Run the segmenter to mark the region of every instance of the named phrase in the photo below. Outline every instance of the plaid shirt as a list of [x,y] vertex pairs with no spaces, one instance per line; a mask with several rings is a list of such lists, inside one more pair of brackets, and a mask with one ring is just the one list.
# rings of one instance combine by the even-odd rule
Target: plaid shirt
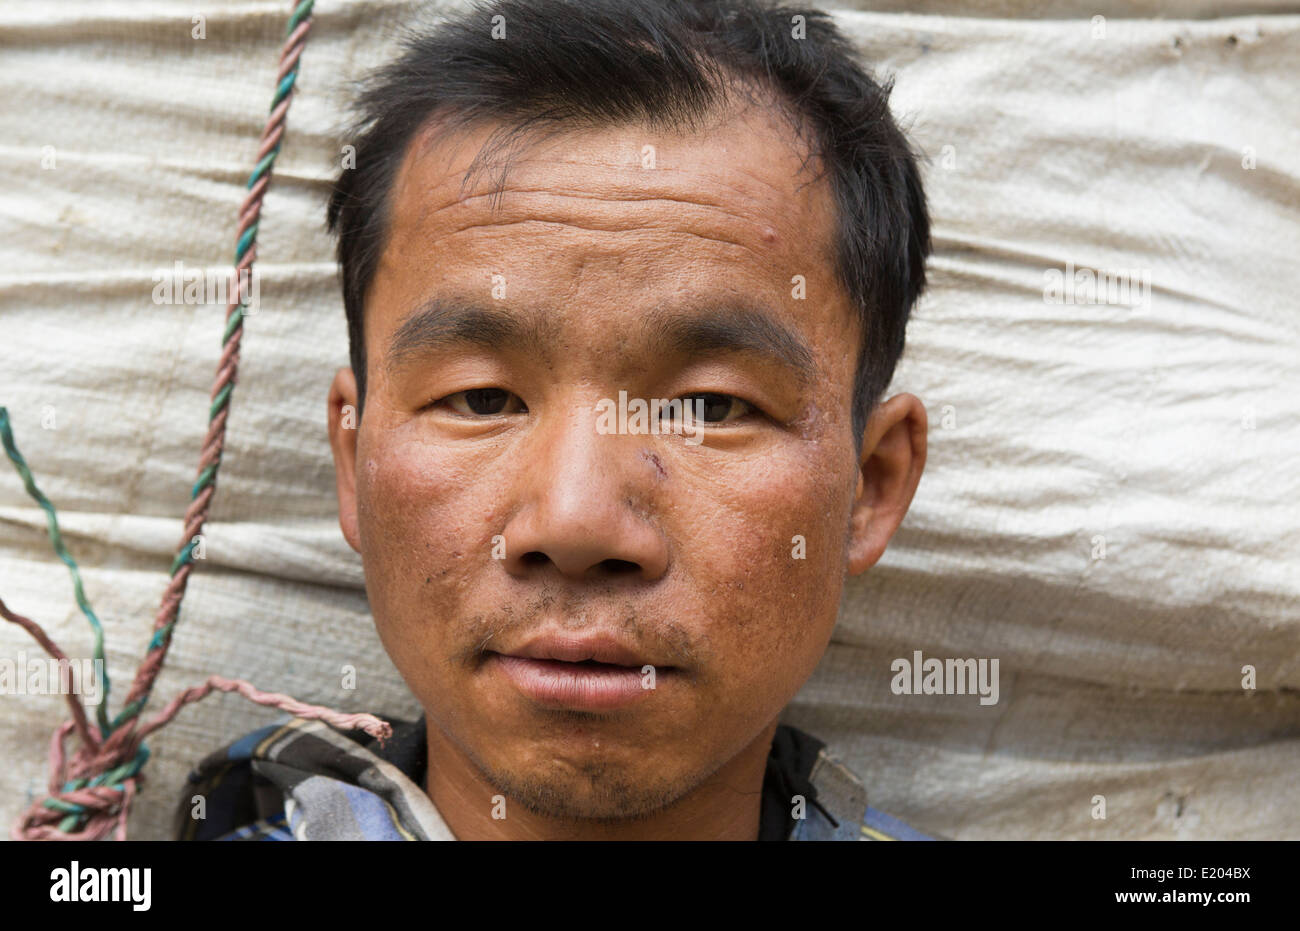
[[[381,749],[376,740],[358,732],[343,733],[319,721],[291,718],[255,731],[206,757],[189,776],[175,818],[175,836],[181,840],[450,840],[456,839],[421,786],[427,765],[425,721],[393,722],[393,735]],[[935,840],[868,805],[860,779],[827,752],[822,741],[782,724],[774,739],[764,780],[759,840]],[[805,797],[805,818],[791,816],[793,796]]]

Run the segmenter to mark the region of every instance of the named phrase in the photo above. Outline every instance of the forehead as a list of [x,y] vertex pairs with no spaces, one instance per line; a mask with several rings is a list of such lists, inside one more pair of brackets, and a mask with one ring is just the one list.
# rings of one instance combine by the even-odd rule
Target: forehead
[[[789,305],[794,275],[827,285],[832,280],[834,214],[829,182],[788,123],[767,108],[751,105],[719,114],[698,132],[665,130],[636,125],[560,129],[550,136],[524,135],[503,177],[500,156],[488,158],[479,171],[475,159],[501,129],[498,123],[442,135],[434,123],[407,150],[390,195],[386,243],[370,293],[383,296],[367,314],[367,337],[391,334],[406,313],[442,288],[484,293],[499,285],[506,296],[543,296],[547,304],[580,298],[589,313],[626,311],[658,301],[669,291],[686,300],[702,291],[752,294],[778,305]],[[792,318],[812,313],[809,300],[790,310]],[[837,335],[842,336],[846,310],[835,307]]]

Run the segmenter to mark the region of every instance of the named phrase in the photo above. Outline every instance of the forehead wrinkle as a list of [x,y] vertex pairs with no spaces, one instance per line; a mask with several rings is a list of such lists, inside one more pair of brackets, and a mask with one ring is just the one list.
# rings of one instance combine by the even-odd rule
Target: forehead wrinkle
[[[791,217],[805,215],[798,209],[784,216],[779,210],[756,212],[752,202],[710,199],[707,192],[692,192],[659,185],[654,189],[636,188],[593,190],[553,184],[541,186],[511,186],[493,203],[491,194],[479,192],[435,206],[424,204],[414,229],[426,231],[422,238],[443,241],[465,234],[502,232],[522,224],[537,224],[548,231],[563,228],[580,233],[647,234],[654,236],[683,236],[741,249],[766,266],[800,241]],[[768,239],[769,231],[781,230],[784,234]]]
[[[733,224],[761,242],[762,231],[771,226],[783,224],[779,211],[768,217],[754,211],[751,202],[708,199],[706,193],[628,187],[621,191],[571,187],[552,184],[534,187],[511,186],[485,208],[483,201],[494,196],[488,193],[472,193],[459,200],[433,206],[426,203],[416,224],[417,228],[432,228],[438,238],[478,229],[505,227],[525,222],[561,225],[597,232],[675,231],[685,233],[693,232],[688,227],[722,228]],[[703,236],[709,239],[745,245],[734,238]],[[764,251],[751,249],[762,257]]]
[[[603,252],[616,251],[629,258],[645,255],[647,250],[666,251],[676,247],[663,240],[673,237],[681,237],[743,250],[753,256],[760,263],[772,262],[772,249],[761,244],[753,245],[739,239],[724,235],[716,235],[683,228],[675,224],[624,226],[600,226],[579,224],[571,219],[547,219],[539,217],[524,217],[517,219],[497,219],[441,232],[440,239],[449,239],[460,234],[500,232],[510,227],[538,223],[546,233],[556,232],[558,228],[574,233],[598,233],[624,237],[649,236],[659,237],[660,242],[636,244],[635,249],[618,247],[611,244],[603,246]],[[583,246],[593,250],[597,247],[588,240]]]
[[607,157],[574,157],[563,151],[509,160],[497,184],[467,186],[474,172],[438,171],[434,179],[427,176],[434,166],[422,160],[410,160],[402,170],[418,187],[416,227],[428,226],[434,216],[448,211],[482,213],[485,199],[487,218],[464,221],[453,233],[491,224],[499,216],[529,211],[516,200],[511,208],[505,206],[506,199],[535,195],[560,201],[589,202],[592,206],[624,204],[645,208],[661,204],[670,208],[695,207],[703,211],[716,210],[746,226],[784,226],[791,241],[798,241],[793,231],[806,225],[820,211],[800,193],[803,185],[791,191],[786,180],[770,179],[740,164],[721,171],[710,165],[661,165],[652,170],[640,169],[639,162]]

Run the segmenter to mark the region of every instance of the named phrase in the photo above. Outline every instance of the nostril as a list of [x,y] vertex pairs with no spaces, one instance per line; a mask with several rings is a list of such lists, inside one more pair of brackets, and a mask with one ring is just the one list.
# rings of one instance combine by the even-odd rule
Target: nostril
[[640,571],[639,565],[634,562],[618,559],[611,558],[603,560],[600,564],[602,568],[611,574],[621,575]]
[[[617,558],[607,558],[588,566],[583,574],[590,578],[634,576],[643,572],[641,563]],[[564,571],[565,564],[563,559],[557,561],[544,551],[535,550],[522,553],[518,558],[518,565],[527,568],[554,566]],[[576,573],[583,563],[578,563],[570,570]]]

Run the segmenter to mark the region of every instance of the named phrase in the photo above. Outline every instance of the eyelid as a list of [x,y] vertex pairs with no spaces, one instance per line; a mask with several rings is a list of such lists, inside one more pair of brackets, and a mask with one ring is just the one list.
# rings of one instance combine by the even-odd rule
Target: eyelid
[[756,403],[741,396],[727,392],[717,391],[700,390],[680,393],[666,400],[668,401],[703,396],[713,396],[726,398],[744,405],[747,409],[728,420],[712,422],[703,420],[697,422],[702,426],[713,428],[720,427],[735,423],[752,414],[765,415],[765,411]]
[[[483,385],[462,389],[430,400],[418,409],[421,413],[445,404],[456,416],[477,419],[529,412],[527,405],[518,394],[496,385]],[[717,421],[697,420],[700,426],[716,428],[734,424],[751,415],[767,416],[766,411],[757,403],[734,393],[709,390],[694,390],[679,393],[662,400],[660,411],[672,401],[707,396],[729,399],[733,407],[737,403],[743,406],[740,412],[725,420]],[[499,390],[508,396],[507,407],[513,398],[522,410],[502,411],[491,414],[478,414],[471,411],[466,412],[458,410],[452,405],[451,400],[466,395],[472,391]]]
[[[456,416],[480,419],[518,413],[527,413],[528,409],[521,396],[514,392],[496,385],[479,385],[453,392],[431,400],[422,406],[419,410],[424,411],[433,409],[445,403]],[[521,410],[513,411],[503,411],[492,414],[478,414],[471,411],[467,413],[456,409],[450,404],[450,400],[475,391],[488,391],[497,390],[507,395],[507,407],[510,403],[510,399],[517,401]]]

